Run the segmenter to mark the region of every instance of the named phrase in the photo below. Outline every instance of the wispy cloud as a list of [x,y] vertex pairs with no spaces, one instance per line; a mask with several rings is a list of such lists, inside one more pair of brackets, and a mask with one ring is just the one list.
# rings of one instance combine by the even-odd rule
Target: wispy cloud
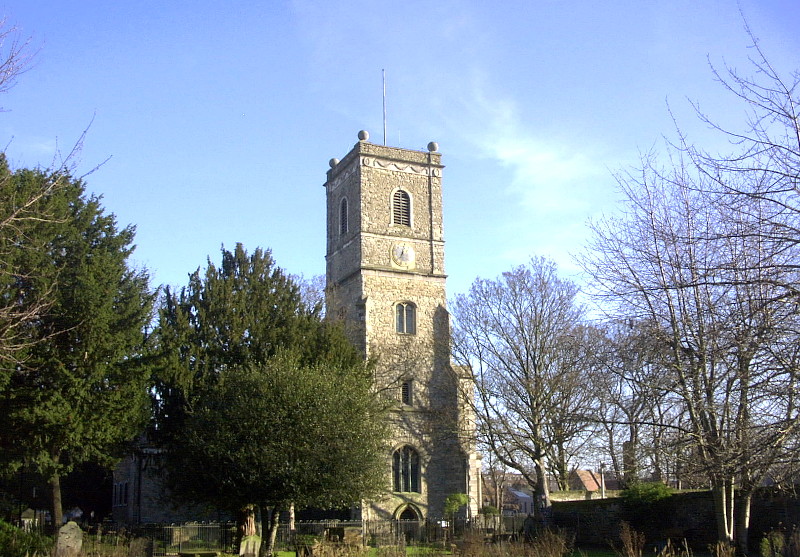
[[614,182],[608,168],[608,162],[601,157],[604,146],[581,144],[582,138],[549,137],[528,124],[531,118],[513,99],[486,85],[488,79],[478,76],[473,78],[473,85],[463,98],[468,116],[460,120],[466,139],[481,156],[508,170],[510,178],[507,183],[494,185],[516,202],[508,210],[508,218],[495,234],[503,236],[503,250],[497,255],[512,264],[524,263],[532,254],[544,255],[553,259],[563,268],[570,271],[574,270],[571,254],[577,252],[586,240],[586,220],[613,204]]
[[469,104],[473,113],[470,119],[481,131],[470,133],[470,139],[484,156],[492,159],[512,172],[513,180],[506,186],[508,192],[518,197],[523,207],[543,213],[572,213],[585,210],[590,201],[585,194],[589,192],[593,181],[608,176],[608,171],[603,162],[592,156],[593,147],[585,145],[576,148],[577,141],[566,141],[535,134],[535,130],[526,128],[522,111],[514,101],[497,92],[487,93],[483,80],[478,79],[472,89]]

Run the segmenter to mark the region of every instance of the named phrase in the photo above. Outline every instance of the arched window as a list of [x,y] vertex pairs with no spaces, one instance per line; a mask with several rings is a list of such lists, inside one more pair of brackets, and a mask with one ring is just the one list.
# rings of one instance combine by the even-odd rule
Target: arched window
[[348,203],[346,198],[342,198],[340,205],[340,235],[345,235],[348,231]]
[[393,459],[393,483],[395,492],[420,492],[420,460],[419,455],[413,447],[406,445],[394,452]]
[[407,302],[396,303],[396,332],[404,334],[416,334],[416,307],[413,303]]
[[393,194],[392,203],[392,224],[407,226],[411,226],[411,202],[409,194],[403,190],[398,190]]
[[405,405],[412,405],[413,401],[412,381],[407,380],[402,383],[401,388],[401,402]]

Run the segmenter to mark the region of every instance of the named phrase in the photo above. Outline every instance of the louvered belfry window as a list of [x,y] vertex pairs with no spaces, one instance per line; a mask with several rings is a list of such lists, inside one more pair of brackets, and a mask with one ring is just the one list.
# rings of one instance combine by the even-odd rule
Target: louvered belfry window
[[398,225],[411,226],[411,216],[410,197],[408,193],[402,190],[398,190],[393,194],[392,206],[393,204],[392,211],[393,209],[392,218],[393,224]]
[[401,402],[406,405],[412,405],[412,396],[411,381],[406,381],[402,383],[401,390]]
[[348,204],[346,198],[342,198],[340,206],[340,235],[345,235],[348,231]]

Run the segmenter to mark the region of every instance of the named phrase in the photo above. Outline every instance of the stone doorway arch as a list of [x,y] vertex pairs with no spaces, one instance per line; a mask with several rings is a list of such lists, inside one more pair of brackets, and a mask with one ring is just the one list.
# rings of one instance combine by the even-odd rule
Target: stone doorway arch
[[422,514],[417,507],[411,504],[405,504],[400,506],[395,510],[394,515],[397,535],[405,539],[406,543],[420,539],[420,535],[422,528],[422,523],[423,519]]
[[395,516],[397,520],[413,521],[417,521],[422,520],[421,515],[417,509],[412,506],[411,504],[399,507],[395,512]]

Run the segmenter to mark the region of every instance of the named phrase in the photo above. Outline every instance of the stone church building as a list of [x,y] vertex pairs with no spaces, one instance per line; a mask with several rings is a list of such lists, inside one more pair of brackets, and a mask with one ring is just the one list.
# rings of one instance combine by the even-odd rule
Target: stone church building
[[363,130],[355,147],[340,161],[332,158],[325,183],[327,202],[326,296],[328,318],[342,321],[350,338],[368,357],[376,360],[376,388],[397,402],[391,414],[393,435],[391,455],[387,455],[387,470],[391,470],[391,494],[363,506],[364,518],[426,519],[443,516],[444,501],[449,494],[463,493],[469,496],[468,516],[475,516],[481,501],[480,462],[473,448],[471,413],[464,397],[471,396],[467,383],[457,375],[450,363],[450,325],[446,304],[442,194],[442,166],[437,144],[430,142],[427,153],[372,144]]
[[[376,388],[396,402],[390,415],[393,436],[386,463],[389,492],[382,498],[364,503],[353,518],[419,520],[443,518],[445,498],[453,494],[468,494],[470,504],[461,512],[468,517],[476,516],[482,500],[480,460],[474,449],[472,415],[464,397],[471,396],[468,382],[459,377],[450,363],[450,326],[446,303],[442,201],[442,166],[437,144],[430,142],[427,153],[372,144],[363,130],[357,143],[341,161],[332,158],[325,185],[327,204],[326,297],[328,319],[341,320],[350,338],[375,365]],[[157,452],[143,447],[133,456],[123,461],[114,472],[113,516],[116,523],[129,523],[195,520],[214,520],[214,516],[197,516],[198,509],[172,509],[163,500]]]

